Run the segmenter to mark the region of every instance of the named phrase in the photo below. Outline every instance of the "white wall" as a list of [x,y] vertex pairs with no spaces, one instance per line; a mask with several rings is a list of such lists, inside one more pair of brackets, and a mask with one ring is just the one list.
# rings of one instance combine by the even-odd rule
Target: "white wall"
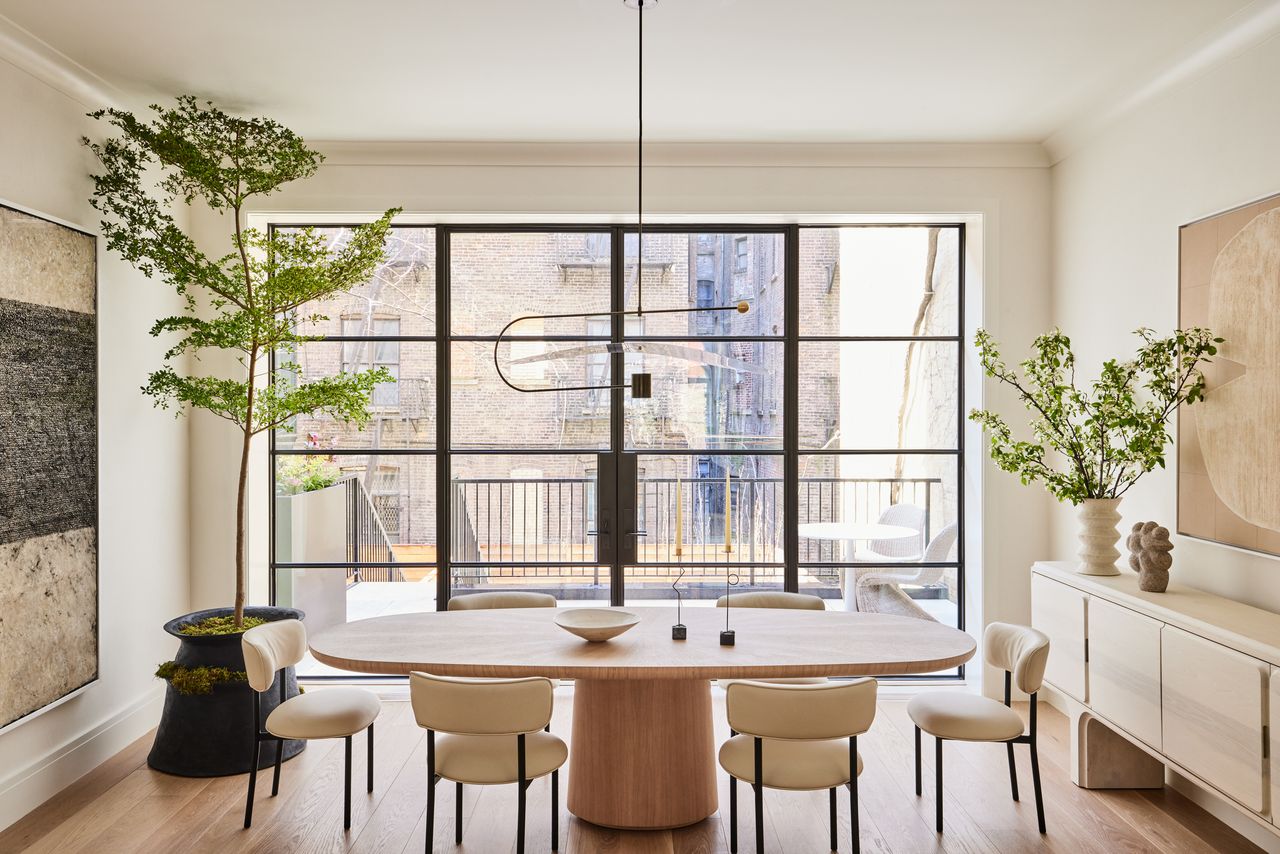
[[[651,222],[690,217],[702,222],[828,220],[851,215],[970,218],[982,226],[971,230],[970,307],[969,328],[982,323],[1013,348],[1023,348],[1049,324],[1049,175],[1039,146],[741,146],[657,145],[647,152],[646,205]],[[439,221],[579,221],[612,216],[624,222],[634,215],[634,148],[606,145],[468,145],[353,144],[322,146],[330,157],[317,176],[265,200],[272,211],[348,214],[377,212],[394,205]],[[990,467],[975,431],[970,438],[970,486],[977,489],[976,467],[986,473],[981,526],[971,524],[969,605],[975,618],[1029,620],[1029,563],[1048,554],[1047,499]],[[193,420],[192,496],[193,608],[227,604],[231,595],[226,511],[234,488],[234,434],[212,419]],[[203,242],[225,241],[226,223],[198,212],[195,227]],[[978,405],[979,382],[970,359],[967,406]],[[266,548],[261,538],[250,546],[259,555]],[[258,484],[253,495],[265,498],[265,483]],[[1010,399],[1002,394],[994,403],[1007,408]],[[970,523],[979,519],[970,503]],[[985,572],[985,589],[976,584]]]
[[[187,424],[154,409],[139,391],[148,371],[158,365],[164,348],[146,333],[155,318],[174,312],[180,305],[161,284],[151,282],[100,249],[99,256],[100,660],[100,679],[71,700],[0,733],[0,829],[8,825],[157,724],[162,684],[152,677],[156,664],[170,657],[176,645],[161,631],[161,623],[188,610],[187,476]],[[80,136],[94,133],[94,123],[84,118],[86,106],[0,59],[0,199],[96,231],[97,220],[89,206],[91,156],[80,146]]]
[[[1168,331],[1177,325],[1178,226],[1209,214],[1280,191],[1280,105],[1275,84],[1280,78],[1280,38],[1274,38],[1235,55],[1162,93],[1074,151],[1053,168],[1053,319],[1070,335],[1082,364],[1098,364],[1107,357],[1133,352],[1131,331],[1142,325]],[[1173,580],[1275,611],[1280,611],[1280,560],[1186,538],[1175,538]],[[1122,532],[1135,521],[1154,519],[1173,528],[1176,516],[1176,476],[1172,454],[1169,469],[1149,474],[1124,498]],[[1056,558],[1074,555],[1076,526],[1070,507],[1053,511],[1052,550]]]

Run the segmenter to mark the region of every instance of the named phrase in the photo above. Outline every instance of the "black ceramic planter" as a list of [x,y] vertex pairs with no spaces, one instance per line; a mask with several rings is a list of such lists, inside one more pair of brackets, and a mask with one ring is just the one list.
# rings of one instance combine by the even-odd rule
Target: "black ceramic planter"
[[[187,777],[212,777],[245,773],[250,770],[254,745],[252,701],[252,689],[244,682],[217,684],[209,695],[182,695],[168,685],[162,717],[148,760],[149,767],[164,772]],[[178,632],[181,626],[209,617],[233,614],[229,607],[195,612],[169,621],[163,628],[182,642],[174,660],[177,664],[188,667],[225,667],[237,672],[245,669],[240,634],[208,636],[187,636]],[[247,607],[244,614],[269,620],[302,619],[303,612],[291,608]],[[262,720],[279,704],[278,683],[262,695]],[[265,741],[262,746],[259,768],[275,764],[277,742]],[[288,740],[284,744],[284,759],[292,758],[305,748],[305,741]],[[291,666],[286,672],[286,697],[299,694],[294,670]]]

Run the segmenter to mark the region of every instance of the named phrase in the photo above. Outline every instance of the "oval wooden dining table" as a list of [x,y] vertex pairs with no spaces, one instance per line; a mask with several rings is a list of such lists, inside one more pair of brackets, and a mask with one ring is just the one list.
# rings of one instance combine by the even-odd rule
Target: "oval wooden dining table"
[[728,617],[737,637],[735,646],[720,646],[718,633],[725,627],[726,609],[699,607],[683,609],[688,640],[671,639],[676,608],[640,606],[628,609],[642,618],[634,628],[607,643],[588,643],[556,626],[554,609],[481,610],[390,615],[357,621],[320,631],[309,642],[314,658],[333,667],[362,673],[403,675],[413,671],[463,677],[512,677],[533,675],[575,680],[567,806],[575,816],[595,824],[622,829],[659,829],[685,826],[705,819],[718,809],[710,679],[918,674],[950,669],[972,658],[976,645],[970,635],[935,622],[883,614],[769,609],[729,609]]

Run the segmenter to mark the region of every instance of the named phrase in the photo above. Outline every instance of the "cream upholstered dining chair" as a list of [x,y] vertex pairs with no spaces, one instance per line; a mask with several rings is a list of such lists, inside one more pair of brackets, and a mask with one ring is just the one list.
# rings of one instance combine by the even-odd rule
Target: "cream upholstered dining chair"
[[568,749],[564,741],[545,730],[550,721],[553,705],[553,683],[548,678],[480,679],[449,678],[414,671],[410,675],[411,703],[418,725],[427,730],[427,791],[426,852],[434,849],[435,784],[441,779],[455,781],[455,844],[462,844],[462,800],[464,784],[487,785],[517,783],[517,854],[524,853],[526,790],[533,780],[551,775],[551,850],[558,851],[558,770],[567,759]]
[[[278,795],[285,739],[345,738],[344,828],[351,828],[351,788],[352,736],[362,730],[367,730],[367,785],[369,793],[373,791],[374,757],[374,722],[382,708],[379,699],[370,692],[356,688],[327,688],[285,699],[284,669],[301,661],[307,650],[306,630],[300,620],[283,620],[253,627],[242,635],[242,646],[248,682],[253,690],[254,744],[244,823],[245,829],[251,826],[261,743],[270,739],[278,742],[271,795]],[[281,703],[268,715],[264,725],[261,719],[261,694],[269,690],[278,679]]]
[[726,705],[731,737],[720,746],[719,763],[730,776],[730,851],[737,852],[737,780],[750,783],[754,790],[756,852],[764,851],[763,788],[803,791],[829,790],[831,850],[838,850],[837,827],[837,787],[849,787],[852,851],[859,851],[858,775],[864,766],[857,750],[857,737],[869,730],[876,712],[877,682],[865,678],[846,682],[830,682],[818,685],[789,685],[742,681],[734,682],[727,691]]
[[[531,608],[555,608],[559,605],[553,595],[524,591],[484,591],[449,598],[447,611],[516,609]],[[549,722],[545,730],[550,731]]]
[[448,603],[448,611],[494,609],[547,608],[557,608],[557,601],[552,595],[541,593],[517,591],[487,591],[457,596],[450,596]]
[[[908,713],[915,725],[915,779],[917,796],[922,795],[921,758],[921,730],[935,737],[936,830],[943,831],[943,741],[948,740],[984,742],[1002,742],[1006,744],[1013,801],[1019,800],[1013,745],[1029,744],[1039,832],[1046,833],[1037,748],[1037,694],[1041,686],[1049,652],[1049,639],[1036,629],[1005,623],[990,623],[982,637],[986,663],[1005,671],[1003,703],[983,696],[950,692],[934,692],[917,695],[908,705]],[[1022,718],[1011,708],[1011,685],[1030,695],[1029,728],[1025,734]]]
[[750,591],[723,595],[717,600],[716,607],[755,608],[824,610],[825,605],[822,599],[815,595],[777,591]]
[[[909,585],[928,586],[936,584],[942,580],[944,568],[940,566],[927,566],[896,571],[888,569],[873,569],[858,573],[856,582],[860,593],[862,588],[880,585]],[[953,523],[946,526],[931,539],[925,550],[922,563],[945,563],[957,541],[958,525]]]
[[[776,591],[750,591],[723,595],[717,600],[716,607],[812,610],[825,610],[825,602],[819,597],[814,595]],[[778,684],[824,684],[827,680],[823,677],[781,677],[753,681],[761,681]],[[722,680],[717,682],[725,691],[735,680]]]

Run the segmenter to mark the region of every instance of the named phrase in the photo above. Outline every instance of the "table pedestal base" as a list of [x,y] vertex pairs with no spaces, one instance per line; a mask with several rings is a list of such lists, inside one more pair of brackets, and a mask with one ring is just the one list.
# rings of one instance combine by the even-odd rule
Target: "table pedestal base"
[[716,765],[709,682],[705,680],[613,680],[580,679],[575,682],[573,722],[567,804],[572,814],[593,824],[622,829],[664,829],[691,825],[711,816],[717,809]]

